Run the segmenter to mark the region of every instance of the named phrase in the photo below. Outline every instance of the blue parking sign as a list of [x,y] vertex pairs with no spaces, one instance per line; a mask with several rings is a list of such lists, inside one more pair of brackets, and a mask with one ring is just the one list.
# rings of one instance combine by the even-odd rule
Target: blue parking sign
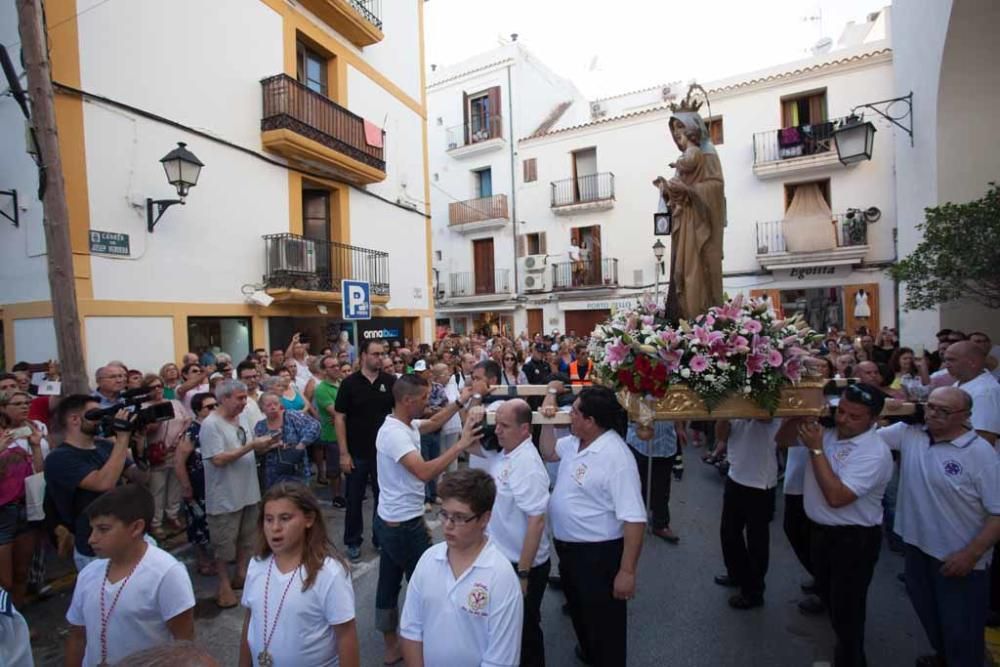
[[371,319],[371,296],[370,286],[368,282],[343,279],[342,284],[342,303],[344,320],[366,320]]

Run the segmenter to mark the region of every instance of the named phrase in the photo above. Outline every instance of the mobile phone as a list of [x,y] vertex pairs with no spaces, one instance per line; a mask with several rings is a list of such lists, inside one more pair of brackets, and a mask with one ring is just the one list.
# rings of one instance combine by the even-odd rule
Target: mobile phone
[[61,392],[61,382],[57,381],[43,381],[38,386],[38,396],[58,396]]
[[268,434],[271,442],[273,443],[279,441],[281,437],[281,431],[272,431]]
[[917,358],[921,358],[925,356],[925,348],[923,344],[919,344],[914,346],[914,356]]
[[9,430],[9,434],[16,439],[25,438],[31,436],[33,432],[29,426],[26,425],[21,427],[14,429]]

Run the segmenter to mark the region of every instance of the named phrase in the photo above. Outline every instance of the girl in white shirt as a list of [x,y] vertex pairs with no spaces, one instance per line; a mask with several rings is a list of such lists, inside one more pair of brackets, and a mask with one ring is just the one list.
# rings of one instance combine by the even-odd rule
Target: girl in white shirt
[[298,483],[280,482],[270,488],[262,500],[263,510],[260,514],[256,557],[250,562],[241,604],[247,609],[240,652],[240,667],[282,667],[286,665],[307,665],[319,667],[358,667],[360,662],[355,620],[354,596],[349,567],[329,541],[318,500],[308,488]]

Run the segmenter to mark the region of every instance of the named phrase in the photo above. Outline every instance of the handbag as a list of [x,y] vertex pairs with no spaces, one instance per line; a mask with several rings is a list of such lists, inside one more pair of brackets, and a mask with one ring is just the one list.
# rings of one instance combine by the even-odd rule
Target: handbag
[[146,450],[146,457],[150,467],[154,467],[159,466],[165,463],[167,458],[167,447],[165,442],[160,441],[156,442],[148,443]]
[[26,511],[28,521],[40,521],[45,519],[44,503],[45,491],[45,480],[43,471],[26,477],[24,481],[25,485]]

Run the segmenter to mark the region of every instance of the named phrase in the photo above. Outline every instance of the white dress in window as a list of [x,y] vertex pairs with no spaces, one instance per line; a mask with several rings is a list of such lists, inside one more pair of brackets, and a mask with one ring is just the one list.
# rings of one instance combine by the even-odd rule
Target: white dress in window
[[867,318],[871,316],[871,312],[866,291],[862,289],[858,291],[855,297],[855,303],[854,316],[857,318]]

